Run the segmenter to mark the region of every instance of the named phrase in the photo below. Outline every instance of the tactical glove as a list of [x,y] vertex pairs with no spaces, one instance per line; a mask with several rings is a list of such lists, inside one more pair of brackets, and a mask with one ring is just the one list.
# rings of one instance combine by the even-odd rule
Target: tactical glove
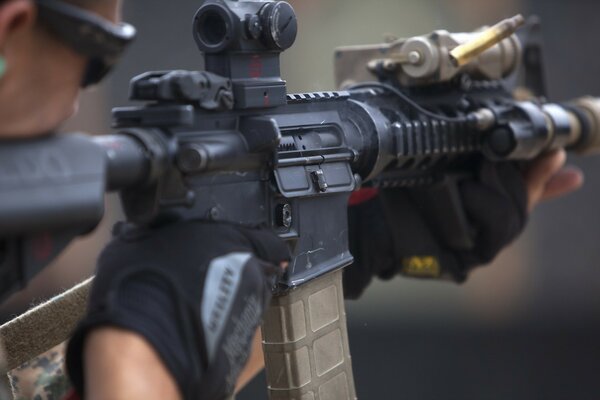
[[477,168],[477,176],[453,181],[448,181],[436,186],[424,188],[381,189],[376,197],[349,208],[350,249],[355,258],[355,263],[344,270],[344,285],[346,298],[358,298],[369,284],[373,276],[389,279],[398,274],[424,278],[444,278],[463,283],[472,268],[488,263],[523,230],[527,219],[527,195],[524,180],[517,165],[510,162],[494,163],[481,159]]
[[156,229],[139,229],[124,225],[100,256],[95,280],[90,296],[87,315],[77,329],[68,347],[67,370],[75,386],[83,395],[83,349],[86,336],[92,329],[104,326],[120,327],[140,334],[153,346],[176,381],[184,399],[222,400],[232,394],[239,374],[247,360],[255,331],[271,298],[271,290],[281,272],[280,262],[289,259],[288,247],[273,233],[265,229],[247,228],[221,223],[189,221],[179,222]]

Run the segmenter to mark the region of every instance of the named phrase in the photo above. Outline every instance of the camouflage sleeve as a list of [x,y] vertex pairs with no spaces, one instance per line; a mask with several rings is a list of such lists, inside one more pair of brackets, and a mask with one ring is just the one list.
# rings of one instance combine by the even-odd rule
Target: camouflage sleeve
[[65,397],[71,389],[70,383],[65,373],[64,362],[64,357],[66,345],[67,344],[63,343],[10,372],[9,376],[15,400],[59,400]]
[[0,380],[0,399],[12,399],[11,393],[9,389],[9,381],[8,376],[6,373],[2,373],[2,376]]
[[3,346],[0,341],[0,372],[3,374],[0,378],[0,399],[8,399],[13,398],[10,396],[8,375],[5,373],[6,367],[5,360],[6,360]]

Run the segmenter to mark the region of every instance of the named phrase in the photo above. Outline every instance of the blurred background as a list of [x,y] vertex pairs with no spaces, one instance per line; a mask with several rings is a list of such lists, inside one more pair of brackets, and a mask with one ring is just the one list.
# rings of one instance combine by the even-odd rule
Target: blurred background
[[[360,399],[600,399],[600,242],[600,158],[570,158],[571,163],[581,166],[586,172],[586,187],[569,197],[546,203],[534,212],[525,234],[491,266],[475,271],[465,285],[400,279],[374,283],[360,301],[347,302],[350,337],[356,383]],[[295,46],[283,55],[283,74],[290,92],[334,90],[332,62],[333,48],[344,45],[382,42],[384,35],[411,36],[439,29],[466,31],[519,13],[540,15],[543,22],[547,80],[551,100],[564,100],[585,94],[600,95],[600,3],[596,0],[290,0],[299,17],[299,36]],[[84,95],[81,114],[64,129],[101,133],[110,132],[110,107],[127,104],[129,78],[146,70],[202,68],[202,60],[191,37],[191,20],[200,2],[189,0],[126,1],[124,18],[138,27],[139,38],[111,78],[104,86]],[[106,218],[94,235],[78,241],[51,267],[41,274],[27,289],[0,307],[0,316],[4,320],[91,274],[96,256],[110,233],[110,227],[120,214],[117,199],[110,195]],[[237,399],[266,400],[265,379],[260,375]]]

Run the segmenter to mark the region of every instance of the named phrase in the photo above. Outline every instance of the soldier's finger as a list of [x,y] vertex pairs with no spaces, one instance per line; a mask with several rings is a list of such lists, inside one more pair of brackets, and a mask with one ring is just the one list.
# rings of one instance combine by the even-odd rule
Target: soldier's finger
[[578,189],[584,184],[584,176],[581,170],[573,166],[567,166],[552,176],[545,186],[543,193],[541,197],[541,201],[547,200],[565,195]]
[[564,164],[566,160],[566,154],[564,150],[557,150],[544,155],[533,161],[524,172],[524,176],[528,195],[528,210],[530,211],[542,200],[547,183],[560,169]]

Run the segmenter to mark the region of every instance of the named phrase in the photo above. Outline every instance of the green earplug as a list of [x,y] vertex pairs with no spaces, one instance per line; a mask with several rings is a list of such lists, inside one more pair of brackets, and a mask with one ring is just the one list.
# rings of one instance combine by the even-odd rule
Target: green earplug
[[3,76],[6,70],[6,63],[5,59],[1,56],[0,57],[0,79]]

